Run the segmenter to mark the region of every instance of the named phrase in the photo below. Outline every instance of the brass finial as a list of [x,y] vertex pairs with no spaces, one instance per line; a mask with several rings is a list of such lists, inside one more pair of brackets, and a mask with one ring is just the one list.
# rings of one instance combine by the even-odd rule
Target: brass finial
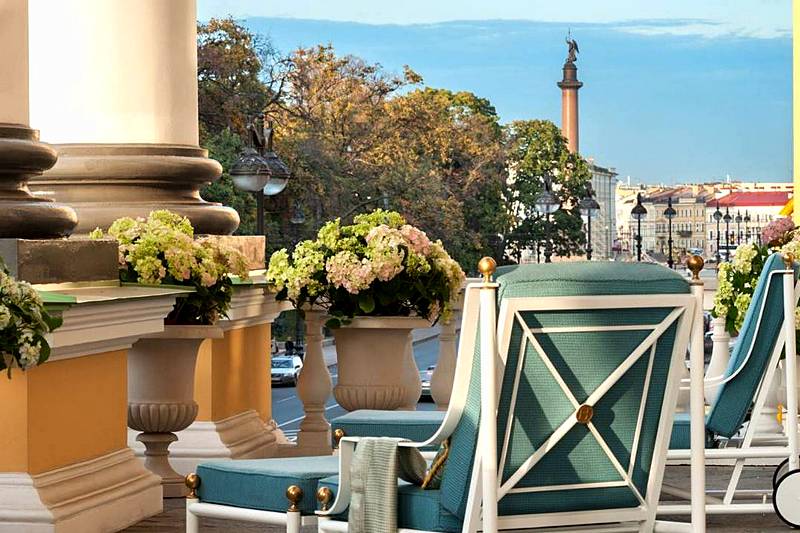
[[302,498],[303,492],[301,488],[295,485],[292,485],[287,488],[286,492],[286,496],[290,503],[290,508],[289,506],[288,512],[299,512],[298,504],[301,498]]
[[200,477],[195,473],[189,473],[185,478],[185,484],[190,491],[186,498],[197,499],[197,495],[196,490],[200,485]]
[[327,487],[322,487],[317,491],[316,496],[317,500],[321,503],[321,510],[326,511],[328,510],[330,502],[333,496],[333,493],[331,489]]
[[338,448],[341,440],[345,435],[344,429],[338,428],[333,431],[333,435],[336,448],[337,446]]
[[795,260],[794,254],[790,253],[786,253],[783,257],[784,263],[787,269],[792,269],[794,264]]
[[491,276],[495,273],[496,269],[496,261],[492,258],[487,256],[481,259],[478,264],[478,270],[483,276],[486,283],[491,282]]
[[704,261],[702,257],[698,255],[690,255],[686,262],[687,266],[692,273],[692,280],[699,281],[700,279],[699,275],[704,266]]

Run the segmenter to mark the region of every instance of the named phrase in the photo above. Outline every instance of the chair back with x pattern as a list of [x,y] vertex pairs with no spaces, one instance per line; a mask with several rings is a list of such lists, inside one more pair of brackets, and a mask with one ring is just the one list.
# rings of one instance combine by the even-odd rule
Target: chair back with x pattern
[[[601,263],[526,265],[503,271],[498,277],[498,344],[503,367],[497,418],[499,513],[502,517],[616,509],[635,509],[639,517],[657,494],[676,395],[680,361],[686,352],[693,302],[686,279],[658,265]],[[467,458],[476,454],[474,415],[479,402],[472,402],[472,431],[454,432],[442,486],[442,505],[453,514],[464,518],[467,500],[462,482],[469,480],[463,464],[451,471],[454,458]],[[481,394],[473,384],[469,395]]]

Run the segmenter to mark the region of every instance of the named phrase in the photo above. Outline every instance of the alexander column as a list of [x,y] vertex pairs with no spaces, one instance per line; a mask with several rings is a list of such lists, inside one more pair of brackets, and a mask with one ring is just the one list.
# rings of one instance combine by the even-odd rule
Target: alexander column
[[578,100],[578,91],[584,84],[577,79],[577,68],[575,64],[579,51],[577,42],[568,35],[566,39],[568,47],[568,56],[563,67],[563,79],[556,84],[562,89],[562,135],[567,138],[569,150],[574,153],[579,153],[579,131]]

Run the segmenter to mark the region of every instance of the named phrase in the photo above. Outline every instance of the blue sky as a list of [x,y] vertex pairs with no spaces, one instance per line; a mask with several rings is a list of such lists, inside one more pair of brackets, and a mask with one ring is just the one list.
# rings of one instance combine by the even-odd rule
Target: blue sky
[[230,15],[243,20],[253,31],[270,37],[281,50],[330,42],[341,53],[356,54],[398,73],[406,63],[422,75],[427,85],[474,92],[492,100],[504,122],[524,118],[546,118],[560,123],[560,95],[556,84],[565,55],[564,36],[568,27],[580,44],[579,75],[585,85],[581,92],[581,152],[637,181],[665,183],[723,178],[727,174],[743,180],[786,181],[791,175],[791,6],[788,0],[740,0],[691,2],[684,0],[664,2],[573,0],[568,4],[543,0],[475,2],[405,0],[401,3],[368,2],[360,0],[269,2],[249,0],[198,0],[198,18]]

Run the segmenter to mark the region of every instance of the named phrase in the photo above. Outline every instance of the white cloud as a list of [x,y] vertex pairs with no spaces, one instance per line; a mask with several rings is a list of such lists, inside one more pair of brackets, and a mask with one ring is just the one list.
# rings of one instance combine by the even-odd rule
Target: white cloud
[[408,24],[431,23],[455,20],[521,19],[548,22],[596,23],[616,23],[620,21],[642,21],[638,24],[620,23],[620,29],[641,34],[654,34],[700,35],[711,37],[730,35],[764,38],[780,37],[791,33],[791,0],[608,0],[604,2],[596,0],[572,0],[568,2],[554,2],[550,0],[498,0],[492,3],[481,0],[406,0],[400,2],[391,2],[371,0],[294,0],[290,3],[260,0],[198,0],[198,15],[201,20],[230,14],[237,18],[252,16],[300,18],[358,22],[376,24]]

